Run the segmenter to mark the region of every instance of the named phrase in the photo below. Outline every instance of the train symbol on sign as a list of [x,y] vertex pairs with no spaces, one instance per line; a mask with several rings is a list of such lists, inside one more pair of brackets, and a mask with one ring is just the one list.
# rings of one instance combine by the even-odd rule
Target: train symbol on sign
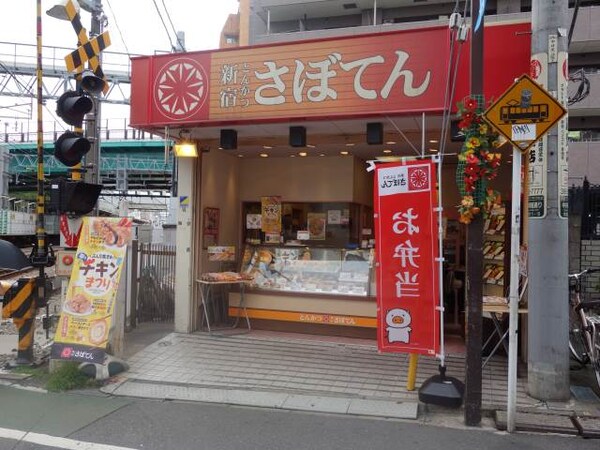
[[515,100],[511,100],[506,105],[500,108],[500,121],[506,124],[540,122],[545,122],[548,118],[549,104],[532,104],[526,107],[525,108],[522,104]]

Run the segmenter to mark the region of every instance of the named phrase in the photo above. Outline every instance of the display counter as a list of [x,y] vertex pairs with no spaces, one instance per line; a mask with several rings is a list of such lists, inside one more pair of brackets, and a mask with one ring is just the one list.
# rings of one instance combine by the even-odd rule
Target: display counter
[[358,249],[354,250],[335,248],[247,245],[244,251],[240,272],[252,279],[251,288],[282,293],[315,294],[325,296],[347,296],[366,297],[375,295],[373,265],[374,254],[372,249]]

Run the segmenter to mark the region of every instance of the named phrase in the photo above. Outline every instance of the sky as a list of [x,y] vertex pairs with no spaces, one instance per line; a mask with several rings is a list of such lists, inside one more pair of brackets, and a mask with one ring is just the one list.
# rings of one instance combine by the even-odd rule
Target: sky
[[[229,14],[236,13],[238,9],[238,0],[100,0],[108,22],[105,28],[110,33],[111,45],[106,51],[136,54],[152,54],[156,51],[170,51],[171,45],[175,43],[174,29],[185,33],[185,42],[187,51],[214,49],[218,47],[221,30]],[[0,16],[0,43],[36,44],[36,0],[0,0],[3,7]],[[60,0],[42,0],[42,45],[76,49],[77,38],[70,23],[50,17],[45,12]],[[113,117],[126,118],[129,114],[128,108],[104,104],[102,118]],[[80,14],[83,25],[88,31],[91,23],[91,14],[82,10]],[[14,104],[19,100],[0,96],[0,106]],[[6,116],[6,109],[0,109],[0,124],[14,120]],[[160,9],[169,34],[163,25],[155,4]],[[51,114],[44,113],[44,122],[52,120]],[[0,50],[0,62],[5,57]],[[165,6],[170,16],[171,24],[165,10]],[[9,48],[0,44],[0,49]],[[34,106],[32,114],[36,115]]]

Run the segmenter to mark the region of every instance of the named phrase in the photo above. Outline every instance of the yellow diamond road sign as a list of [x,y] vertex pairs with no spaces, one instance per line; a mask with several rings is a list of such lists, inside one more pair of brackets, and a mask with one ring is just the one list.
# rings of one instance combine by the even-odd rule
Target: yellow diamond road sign
[[548,92],[527,75],[522,75],[495,103],[491,105],[484,114],[484,118],[491,124],[515,146],[524,153],[555,125],[567,112],[565,108]]

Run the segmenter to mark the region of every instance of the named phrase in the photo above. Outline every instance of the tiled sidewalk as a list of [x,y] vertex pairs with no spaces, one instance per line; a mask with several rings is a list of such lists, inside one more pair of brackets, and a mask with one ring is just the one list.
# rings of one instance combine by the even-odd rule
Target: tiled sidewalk
[[[374,342],[347,339],[329,340],[309,339],[296,335],[253,331],[247,334],[226,335],[190,334],[170,334],[129,358],[131,368],[125,375],[125,383],[142,382],[158,385],[184,386],[192,388],[234,389],[238,390],[374,400],[417,402],[417,391],[406,391],[408,356],[404,354],[379,354]],[[483,403],[485,408],[503,407],[506,403],[507,369],[505,359],[497,359],[489,362],[483,370]],[[438,360],[420,356],[417,377],[417,388],[426,379],[438,372]],[[447,359],[448,375],[464,380],[464,356],[450,355]],[[534,406],[537,402],[525,394],[524,380],[519,379],[517,405],[524,407]],[[116,387],[110,391],[119,393]]]

